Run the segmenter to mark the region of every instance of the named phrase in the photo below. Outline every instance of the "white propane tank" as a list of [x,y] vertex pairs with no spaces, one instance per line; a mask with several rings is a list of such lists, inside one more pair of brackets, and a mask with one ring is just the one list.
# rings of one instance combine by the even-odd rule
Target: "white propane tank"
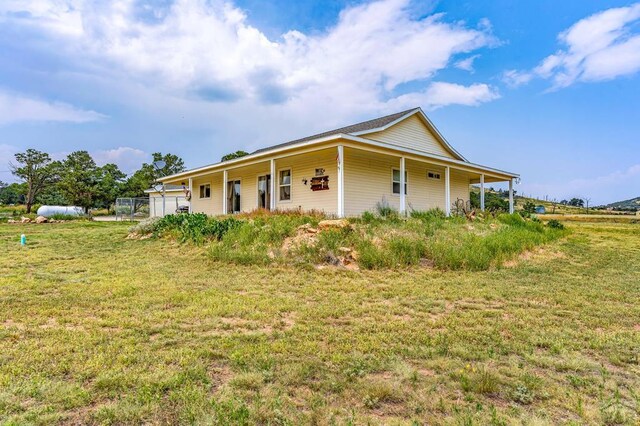
[[37,211],[37,215],[46,217],[48,218],[56,214],[74,216],[80,216],[84,214],[84,210],[82,207],[74,206],[52,206],[42,205]]

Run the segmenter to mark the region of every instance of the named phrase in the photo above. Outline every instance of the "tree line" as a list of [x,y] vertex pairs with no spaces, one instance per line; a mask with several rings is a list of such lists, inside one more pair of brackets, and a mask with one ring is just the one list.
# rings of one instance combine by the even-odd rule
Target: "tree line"
[[[25,204],[27,213],[30,213],[34,204],[63,205],[74,205],[83,207],[87,213],[91,208],[108,208],[120,197],[143,197],[145,190],[150,188],[160,177],[185,171],[184,162],[180,157],[169,153],[165,154],[158,152],[152,154],[153,159],[151,163],[145,163],[129,177],[115,165],[111,163],[99,166],[87,151],[76,151],[71,153],[62,161],[53,160],[48,153],[29,148],[25,152],[15,154],[15,161],[9,164],[10,170],[19,182],[10,184],[0,182],[0,204]],[[163,161],[165,166],[158,170],[152,163]]]

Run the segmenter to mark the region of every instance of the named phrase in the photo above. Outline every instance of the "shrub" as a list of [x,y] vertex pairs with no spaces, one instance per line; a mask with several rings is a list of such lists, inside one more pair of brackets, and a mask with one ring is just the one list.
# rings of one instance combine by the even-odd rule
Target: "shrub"
[[150,217],[143,220],[130,227],[129,230],[130,233],[136,233],[142,235],[156,233],[158,229],[158,224],[162,218],[159,217]]
[[383,218],[390,219],[388,220],[394,221],[399,219],[399,214],[397,210],[390,206],[385,198],[381,199],[383,200],[376,204],[376,210],[379,216]]
[[564,225],[559,221],[555,219],[553,219],[548,221],[547,226],[548,227],[554,229],[564,230]]
[[368,224],[370,224],[376,222],[377,219],[375,215],[372,213],[368,211],[367,211],[363,213],[361,217],[363,223]]
[[527,213],[535,213],[536,207],[536,206],[533,202],[529,201],[528,201],[524,203],[523,207],[523,211]]
[[243,222],[232,217],[221,219],[212,218],[203,213],[181,213],[179,214],[167,215],[152,224],[153,232],[159,235],[166,233],[176,233],[181,242],[190,241],[197,244],[201,244],[206,239],[214,238],[218,240],[231,230],[240,226]]

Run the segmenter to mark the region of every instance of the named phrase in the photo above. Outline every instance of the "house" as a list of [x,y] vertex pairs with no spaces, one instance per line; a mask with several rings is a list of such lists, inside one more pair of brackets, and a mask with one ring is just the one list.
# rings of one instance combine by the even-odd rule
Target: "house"
[[509,182],[510,208],[513,212],[513,182],[517,174],[470,162],[451,146],[420,108],[416,108],[261,149],[244,157],[200,167],[162,178],[163,184],[184,185],[191,195],[190,211],[216,215],[250,211],[259,208],[285,210],[293,209],[320,210],[339,217],[359,215],[366,211],[374,211],[377,204],[383,201],[400,212],[440,208],[448,214],[457,206],[468,204],[471,184],[480,184],[482,209],[484,205],[484,184],[491,182]]

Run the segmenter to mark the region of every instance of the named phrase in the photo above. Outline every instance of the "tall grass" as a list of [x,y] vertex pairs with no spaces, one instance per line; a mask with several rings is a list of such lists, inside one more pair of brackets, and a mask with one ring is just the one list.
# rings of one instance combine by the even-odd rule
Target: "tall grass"
[[362,269],[381,269],[411,267],[423,264],[446,270],[467,270],[478,271],[500,266],[520,253],[560,237],[566,233],[564,229],[544,225],[539,221],[514,214],[482,219],[471,222],[462,217],[447,218],[441,210],[412,212],[410,218],[400,218],[394,215],[366,214],[362,218],[351,220],[351,226],[307,231],[306,228],[315,228],[323,217],[317,214],[256,212],[223,219],[210,218],[203,214],[189,214],[169,215],[148,225],[140,226],[157,235],[171,235],[183,242],[210,243],[209,253],[213,259],[232,263],[262,265],[275,262],[291,265],[302,264],[338,264],[356,262]]

